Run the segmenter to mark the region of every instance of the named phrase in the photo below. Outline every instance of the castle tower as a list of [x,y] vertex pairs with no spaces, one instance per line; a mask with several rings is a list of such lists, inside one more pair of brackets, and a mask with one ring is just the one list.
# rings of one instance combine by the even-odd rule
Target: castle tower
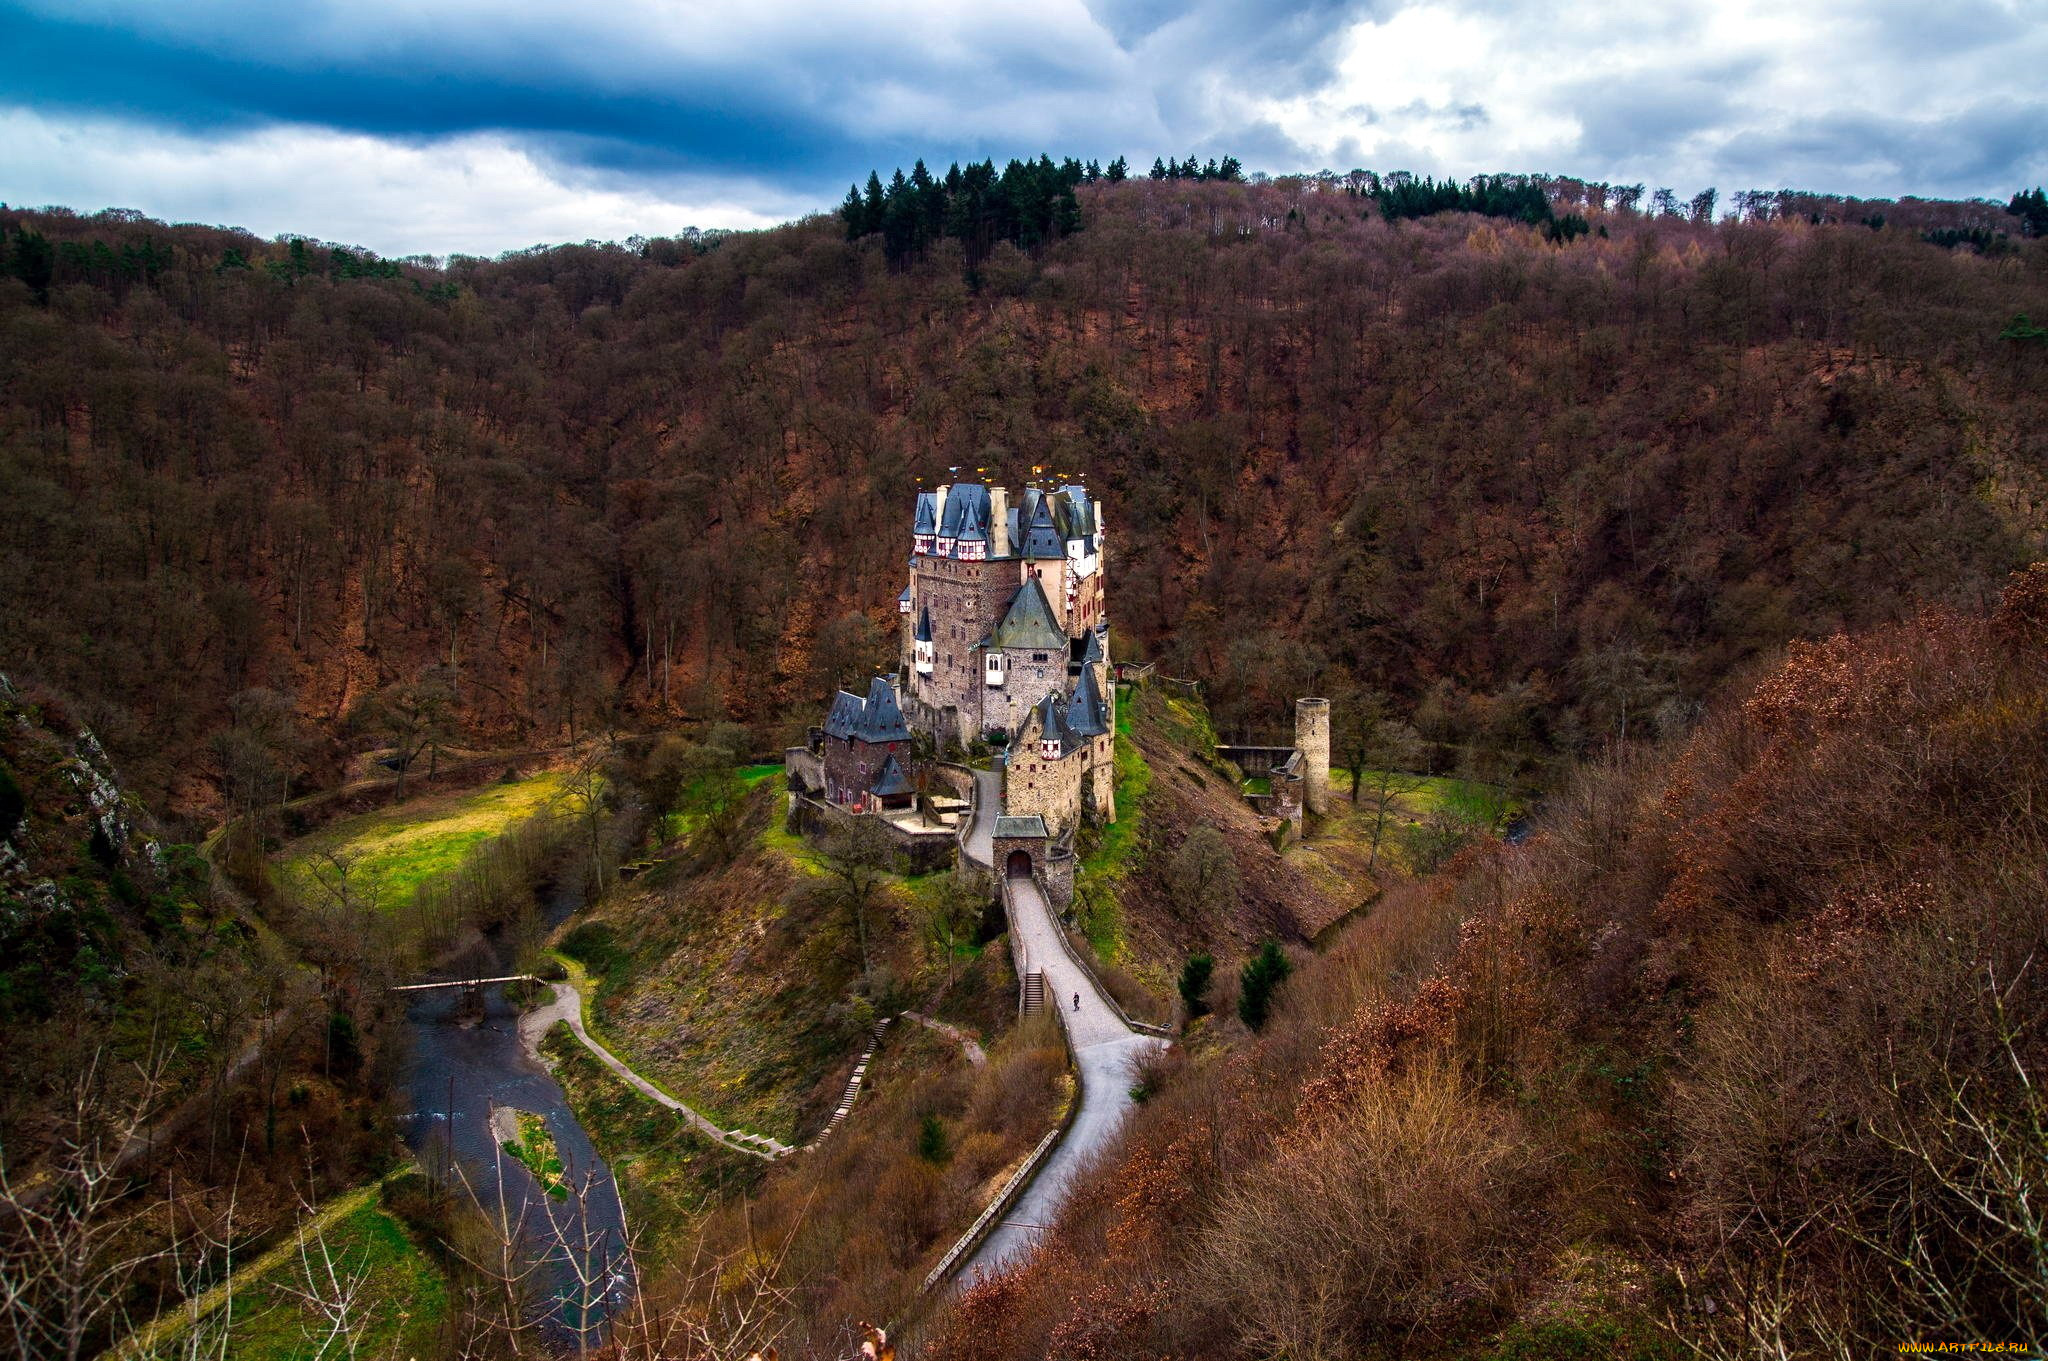
[[1304,697],[1297,700],[1296,723],[1296,745],[1303,757],[1304,773],[1304,801],[1309,811],[1322,815],[1327,813],[1330,758],[1330,704],[1327,698]]

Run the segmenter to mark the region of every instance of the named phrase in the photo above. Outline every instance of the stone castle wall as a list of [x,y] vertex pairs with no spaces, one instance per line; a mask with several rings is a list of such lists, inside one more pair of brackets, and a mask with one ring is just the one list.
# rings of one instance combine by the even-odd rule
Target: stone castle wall
[[1067,690],[1067,656],[1064,650],[1035,651],[1004,649],[1007,673],[1003,687],[984,687],[983,727],[1012,731],[1028,711],[1049,693],[1065,694]]
[[825,795],[832,803],[847,804],[872,787],[879,772],[889,755],[894,754],[910,780],[915,784],[916,774],[909,742],[869,743],[841,739],[829,736],[824,737],[822,759]]
[[987,631],[987,570],[990,564],[920,556],[913,559],[912,628],[920,610],[928,609],[934,625],[934,672],[929,676],[917,674],[912,663],[906,635],[905,668],[911,677],[913,697],[934,711],[953,706],[969,736],[978,735],[983,681],[980,665],[970,650]]
[[1117,816],[1115,804],[1115,778],[1112,735],[1105,735],[1090,741],[1089,766],[1085,777],[1084,792],[1086,811],[1099,823],[1113,822]]
[[1013,752],[1006,767],[1004,782],[1004,813],[1014,816],[1040,814],[1055,837],[1075,828],[1081,808],[1081,787],[1087,761],[1084,754],[1072,751],[1059,760],[1048,760],[1038,756],[1035,737],[1026,750]]

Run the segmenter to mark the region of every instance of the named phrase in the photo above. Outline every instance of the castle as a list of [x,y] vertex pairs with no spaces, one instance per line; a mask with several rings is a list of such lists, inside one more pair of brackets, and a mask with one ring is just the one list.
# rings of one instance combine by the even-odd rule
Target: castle
[[899,597],[900,655],[896,677],[874,677],[864,695],[841,690],[809,746],[810,759],[793,765],[792,790],[853,814],[875,813],[901,832],[923,817],[938,826],[954,826],[965,794],[958,767],[941,769],[937,753],[984,744],[995,751],[1005,829],[1014,836],[1044,839],[1033,861],[1064,856],[1082,819],[1114,821],[1115,693],[1109,663],[1105,591],[1106,557],[1101,506],[1078,484],[1051,490],[951,483],[917,495],[911,526],[908,585]]

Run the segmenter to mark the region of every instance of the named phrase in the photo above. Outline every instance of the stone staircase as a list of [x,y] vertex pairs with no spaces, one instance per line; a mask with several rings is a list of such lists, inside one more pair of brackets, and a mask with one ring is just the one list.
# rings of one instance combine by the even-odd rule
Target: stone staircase
[[872,1059],[886,1029],[893,1018],[885,1017],[874,1023],[870,1038],[850,1078],[842,1100],[827,1124],[807,1147],[814,1148],[840,1126],[850,1113],[857,1097]]
[[1047,1005],[1045,976],[1043,970],[1034,970],[1028,974],[1024,980],[1022,1010],[1025,1015],[1040,1014],[1044,1013]]

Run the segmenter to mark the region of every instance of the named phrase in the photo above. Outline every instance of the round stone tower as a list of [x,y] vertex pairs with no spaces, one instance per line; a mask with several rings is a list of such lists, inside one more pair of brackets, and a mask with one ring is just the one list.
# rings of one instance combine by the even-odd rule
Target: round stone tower
[[1327,811],[1330,761],[1330,701],[1326,698],[1305,697],[1297,699],[1296,720],[1296,745],[1302,755],[1304,771],[1304,801],[1309,811],[1323,816]]

